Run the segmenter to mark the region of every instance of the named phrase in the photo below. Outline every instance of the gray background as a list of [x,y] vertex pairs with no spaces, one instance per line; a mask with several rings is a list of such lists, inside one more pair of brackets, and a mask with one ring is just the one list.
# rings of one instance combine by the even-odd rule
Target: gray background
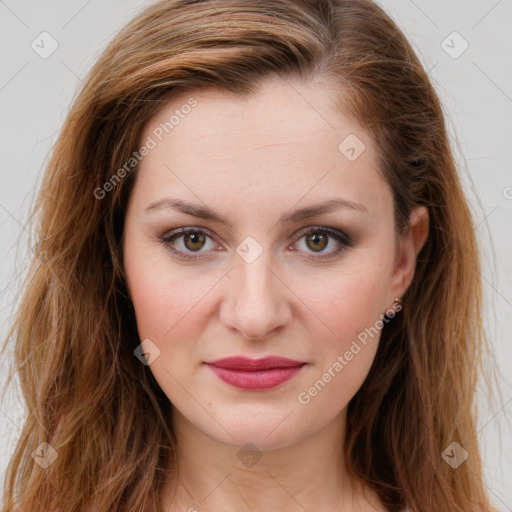
[[[492,499],[500,511],[512,511],[512,431],[510,422],[512,409],[512,290],[512,129],[512,58],[512,0],[487,1],[435,0],[382,0],[378,3],[394,18],[413,44],[430,75],[443,103],[461,176],[477,223],[476,231],[481,243],[484,266],[485,318],[493,353],[505,378],[500,379],[501,394],[493,404],[481,399],[478,428],[486,472],[486,482]],[[0,0],[0,224],[1,228],[0,253],[3,263],[0,267],[0,336],[4,339],[12,316],[17,286],[27,267],[27,251],[25,244],[27,214],[42,176],[46,156],[56,137],[81,80],[112,36],[136,13],[151,2],[138,0],[31,1]],[[10,387],[0,406],[0,478],[2,478],[22,422],[19,393],[15,385]],[[30,45],[44,30],[58,42],[57,50],[46,59],[41,58]],[[0,382],[3,386],[7,359],[0,360]],[[462,54],[465,42],[470,46]]]

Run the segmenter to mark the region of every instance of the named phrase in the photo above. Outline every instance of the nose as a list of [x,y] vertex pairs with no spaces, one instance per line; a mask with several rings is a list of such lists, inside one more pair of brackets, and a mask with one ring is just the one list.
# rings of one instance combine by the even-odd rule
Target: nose
[[269,338],[274,332],[288,324],[292,317],[292,310],[290,300],[293,294],[285,284],[283,277],[279,275],[277,271],[271,268],[272,262],[266,256],[264,251],[255,261],[248,263],[239,257],[225,279],[224,299],[221,305],[220,318],[223,325],[231,330],[236,330],[247,339],[255,340]]

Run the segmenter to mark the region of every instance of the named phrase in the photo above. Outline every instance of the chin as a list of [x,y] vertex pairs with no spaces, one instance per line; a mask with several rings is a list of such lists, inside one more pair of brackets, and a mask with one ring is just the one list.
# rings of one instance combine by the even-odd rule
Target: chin
[[303,425],[300,432],[296,431],[297,426],[292,410],[287,408],[278,413],[265,415],[261,412],[255,411],[253,405],[251,413],[247,412],[236,414],[222,414],[220,409],[216,416],[217,422],[210,416],[202,416],[201,421],[192,423],[195,427],[209,437],[221,443],[232,446],[237,449],[251,442],[260,450],[264,451],[275,450],[289,446],[299,441],[307,432]]

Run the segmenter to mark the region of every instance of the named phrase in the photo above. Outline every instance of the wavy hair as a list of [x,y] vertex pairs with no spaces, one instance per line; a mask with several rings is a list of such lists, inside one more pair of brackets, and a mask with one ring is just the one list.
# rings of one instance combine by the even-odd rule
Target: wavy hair
[[[125,210],[137,167],[119,177],[119,171],[140,147],[143,126],[175,95],[211,86],[238,95],[251,95],[265,77],[276,76],[328,82],[339,111],[359,122],[371,135],[379,148],[379,168],[393,192],[397,234],[403,230],[415,205],[426,205],[430,216],[429,238],[418,256],[415,277],[403,298],[403,312],[384,327],[375,360],[365,382],[348,405],[345,454],[348,471],[374,488],[390,512],[408,509],[412,512],[492,511],[484,486],[476,429],[476,385],[488,346],[480,313],[481,300],[480,259],[472,216],[457,173],[440,102],[425,70],[401,30],[379,6],[369,0],[163,0],[148,6],[119,32],[97,60],[76,97],[52,151],[31,217],[34,224],[34,254],[7,342],[12,341],[16,363],[9,380],[17,373],[27,410],[21,434],[9,464],[4,493],[4,511],[158,511],[158,491],[175,456],[176,439],[168,420],[172,406],[149,370],[132,353],[140,343],[125,280],[120,243]],[[456,440],[470,455],[456,470],[443,460],[442,451]],[[55,461],[44,470],[30,455],[45,441],[59,453]]]

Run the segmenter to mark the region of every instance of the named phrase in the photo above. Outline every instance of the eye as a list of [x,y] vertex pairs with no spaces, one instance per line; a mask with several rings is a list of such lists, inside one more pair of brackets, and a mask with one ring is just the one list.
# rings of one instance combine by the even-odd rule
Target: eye
[[[308,249],[312,249],[313,253],[322,254],[319,256],[312,256],[312,259],[317,260],[331,258],[338,255],[347,248],[352,247],[353,243],[351,238],[340,231],[331,228],[323,227],[318,227],[312,226],[301,232],[300,236],[297,240],[301,241],[304,237],[304,244]],[[334,245],[330,243],[330,239],[335,239],[337,246],[334,250],[328,251],[323,251],[327,246]]]
[[[331,228],[323,227],[316,227],[312,226],[301,232],[295,243],[305,238],[306,253],[309,249],[315,254],[321,254],[321,256],[312,255],[311,259],[315,260],[332,258],[353,245],[352,239],[340,231]],[[210,231],[203,228],[183,228],[160,237],[160,241],[174,254],[180,258],[186,260],[196,260],[204,258],[204,254],[207,250],[202,251],[208,244],[208,239],[213,240],[213,235]],[[333,250],[329,251],[325,251],[326,247],[334,244],[329,243],[332,238],[336,241],[337,247]],[[180,244],[175,244],[178,239],[182,239]],[[212,241],[211,249],[216,246]],[[181,248],[177,248],[176,245],[181,245]]]
[[[201,258],[205,255],[194,255],[191,253],[198,253],[206,244],[207,238],[212,239],[211,233],[203,228],[184,228],[160,237],[161,242],[167,246],[171,252],[175,254],[179,257],[186,260],[192,260]],[[177,249],[175,246],[175,241],[182,238],[182,246],[185,249]]]

